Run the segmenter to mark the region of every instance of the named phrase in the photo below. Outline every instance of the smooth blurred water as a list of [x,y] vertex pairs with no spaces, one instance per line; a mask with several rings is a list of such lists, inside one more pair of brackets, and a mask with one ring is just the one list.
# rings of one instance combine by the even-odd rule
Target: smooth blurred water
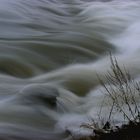
[[[110,51],[117,59],[121,67],[123,64],[133,77],[139,80],[140,68],[140,39],[140,2],[129,0],[124,1],[116,0],[100,0],[70,0],[72,1],[61,0],[0,0],[0,139],[13,140],[23,139],[26,140],[36,139],[41,140],[54,140],[69,139],[70,133],[73,135],[87,135],[92,133],[91,131],[80,127],[81,123],[88,122],[92,118],[96,120],[104,97],[100,83],[96,74],[106,83],[104,76],[110,69],[110,61],[108,55]],[[108,115],[109,105],[104,105],[104,116]],[[123,119],[118,115],[115,119],[119,124]]]

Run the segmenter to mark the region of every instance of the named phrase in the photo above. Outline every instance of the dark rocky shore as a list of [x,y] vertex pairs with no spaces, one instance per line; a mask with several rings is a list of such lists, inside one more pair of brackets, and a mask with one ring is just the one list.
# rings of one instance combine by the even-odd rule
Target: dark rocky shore
[[94,130],[93,130],[95,134],[95,136],[84,137],[77,140],[140,140],[140,122],[129,122],[128,124],[122,125],[121,127],[117,127],[116,125],[116,129],[104,130],[106,129]]

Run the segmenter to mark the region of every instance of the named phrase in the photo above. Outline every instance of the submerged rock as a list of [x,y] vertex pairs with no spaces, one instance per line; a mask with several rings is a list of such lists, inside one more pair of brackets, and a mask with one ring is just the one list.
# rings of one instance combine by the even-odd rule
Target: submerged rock
[[59,94],[57,89],[54,87],[49,85],[37,84],[33,84],[26,86],[21,92],[21,94],[19,94],[20,97],[23,102],[27,104],[34,105],[45,105],[49,107],[55,108],[57,104],[57,98]]

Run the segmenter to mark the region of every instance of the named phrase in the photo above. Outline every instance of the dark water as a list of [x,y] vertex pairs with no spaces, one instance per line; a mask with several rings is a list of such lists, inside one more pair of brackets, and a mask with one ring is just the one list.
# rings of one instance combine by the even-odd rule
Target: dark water
[[[72,133],[72,135],[87,135],[92,132],[79,126],[84,122],[89,121],[89,118],[97,119],[97,114],[104,96],[101,90],[102,88],[97,78],[97,72],[102,79],[110,67],[110,63],[108,55],[110,51],[117,57],[120,65],[125,65],[129,70],[134,78],[139,79],[140,69],[140,61],[139,57],[140,45],[140,5],[139,1],[101,0],[88,0],[70,0],[72,1],[57,0],[0,0],[0,139],[13,140],[23,139],[29,140],[33,139],[44,140],[53,140],[70,139],[69,135],[65,131]],[[109,105],[104,105],[105,110],[104,115],[108,114]],[[117,115],[115,121],[120,123],[122,120],[121,116]],[[105,79],[102,80],[106,83]]]

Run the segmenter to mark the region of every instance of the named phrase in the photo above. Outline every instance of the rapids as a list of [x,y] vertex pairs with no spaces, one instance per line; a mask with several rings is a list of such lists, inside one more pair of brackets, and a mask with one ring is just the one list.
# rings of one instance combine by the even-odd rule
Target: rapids
[[[111,52],[117,59],[120,66],[125,66],[136,80],[140,80],[140,4],[139,0],[85,0],[0,0],[0,139],[9,140],[65,140],[69,140],[71,135],[88,135],[92,133],[92,130],[81,128],[80,125],[93,119],[98,119],[98,115],[104,96],[103,90],[97,75],[107,84],[107,82],[104,76],[110,69],[110,63],[109,52]],[[118,114],[113,121],[118,124],[122,122],[122,118]],[[105,105],[103,115],[106,116],[109,110],[109,105]]]

